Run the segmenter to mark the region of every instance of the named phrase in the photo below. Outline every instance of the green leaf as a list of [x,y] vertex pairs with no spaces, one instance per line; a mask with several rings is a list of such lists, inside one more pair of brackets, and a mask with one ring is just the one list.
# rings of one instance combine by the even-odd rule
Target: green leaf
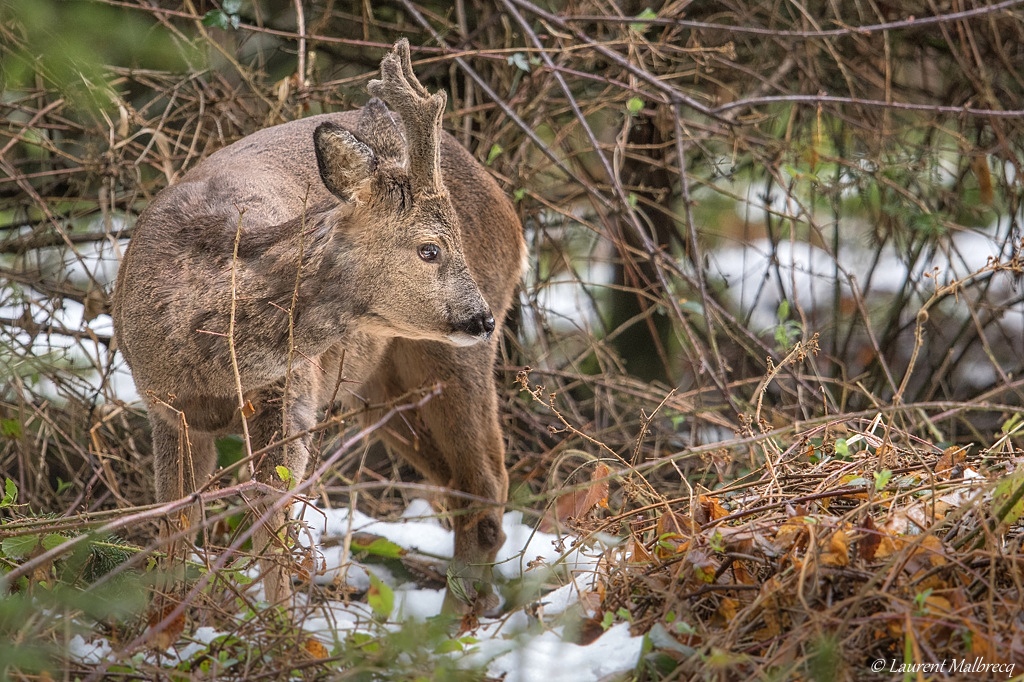
[[21,437],[23,433],[22,423],[16,419],[2,419],[0,422],[0,436],[11,439],[17,439]]
[[721,552],[725,552],[726,547],[724,538],[720,532],[721,531],[716,530],[709,540],[708,545],[713,551],[721,553]]
[[282,482],[289,483],[292,481],[292,474],[288,467],[281,465],[275,466],[275,470],[279,478]]
[[74,483],[70,481],[65,481],[58,476],[57,479],[57,487],[55,492],[58,496],[62,494],[74,486]]
[[242,460],[246,455],[243,440],[235,435],[222,438],[216,440],[216,447],[218,458],[218,465],[221,467],[228,467]]
[[371,584],[367,596],[367,601],[376,617],[380,620],[387,620],[391,615],[394,605],[394,593],[392,589],[375,575],[370,572],[370,580]]
[[788,299],[782,299],[779,304],[776,315],[778,320],[782,322],[786,321],[790,315],[790,305]]
[[4,555],[10,558],[21,558],[26,556],[34,550],[39,545],[40,537],[35,535],[29,535],[25,536],[17,536],[4,539],[0,547]]
[[202,19],[202,24],[205,26],[216,28],[226,29],[231,25],[227,14],[220,10],[215,9],[207,12]]
[[356,541],[352,542],[351,547],[353,551],[359,551],[384,558],[395,559],[402,557],[406,554],[406,550],[393,542],[384,538],[377,538],[367,544],[362,544]]
[[999,520],[1008,525],[1017,523],[1024,514],[1024,471],[1019,471],[1012,475],[1005,477],[995,488],[992,499],[993,509]]
[[640,113],[644,106],[644,100],[638,97],[632,97],[626,102],[626,107],[630,115],[634,116]]
[[873,472],[875,490],[880,491],[884,489],[893,475],[891,470],[886,469],[879,472]]
[[[646,31],[650,24],[646,21],[637,21],[629,23],[629,28],[635,32],[642,33]],[[657,18],[657,14],[649,8],[646,8],[635,17],[637,20],[648,20]]]
[[443,641],[434,649],[434,653],[439,654],[458,652],[462,652],[464,648],[463,644],[458,639],[448,639]]
[[1015,413],[1006,421],[1005,421],[1001,427],[1001,431],[1004,435],[1010,433],[1016,429],[1024,417],[1022,417],[1021,413]]
[[67,542],[70,538],[67,537],[58,533],[50,533],[42,537],[41,542],[44,549],[48,551]]
[[604,615],[601,623],[601,627],[605,630],[608,630],[615,621],[615,614],[610,611],[604,613]]
[[524,188],[519,188],[515,190],[514,189],[513,194],[514,202],[519,203],[527,194],[527,190]]
[[4,495],[0,503],[0,508],[11,506],[16,503],[18,493],[17,485],[13,479],[7,478],[6,477],[4,487]]
[[490,166],[503,152],[504,150],[502,146],[496,143],[491,145],[486,161],[486,165]]

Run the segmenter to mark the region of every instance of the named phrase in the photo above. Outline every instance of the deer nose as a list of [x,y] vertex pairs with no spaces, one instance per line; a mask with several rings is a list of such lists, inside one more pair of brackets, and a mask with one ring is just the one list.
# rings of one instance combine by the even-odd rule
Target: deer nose
[[492,315],[489,311],[485,311],[474,316],[465,321],[461,327],[460,331],[475,337],[489,338],[495,327],[495,321]]

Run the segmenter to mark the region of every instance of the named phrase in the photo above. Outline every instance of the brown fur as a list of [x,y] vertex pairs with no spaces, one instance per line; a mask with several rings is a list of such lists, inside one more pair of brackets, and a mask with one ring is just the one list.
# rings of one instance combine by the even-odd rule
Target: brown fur
[[[345,378],[337,397],[350,406],[377,404],[440,381],[443,393],[384,429],[386,443],[434,482],[497,504],[454,517],[456,544],[453,568],[470,594],[489,578],[489,567],[503,539],[500,519],[507,492],[503,440],[498,421],[493,369],[497,339],[518,282],[524,251],[521,227],[509,201],[482,167],[439,126],[444,96],[428,95],[412,74],[404,39],[382,63],[382,79],[369,87],[402,114],[402,125],[377,98],[360,111],[317,116],[261,130],[215,153],[158,196],[139,218],[119,273],[113,308],[118,345],[148,406],[153,435],[158,500],[167,501],[185,496],[209,479],[215,465],[214,438],[241,431],[239,400],[227,336],[231,317],[233,268],[236,277],[235,354],[244,397],[256,410],[247,420],[253,451],[315,426],[318,410],[334,397],[340,375]],[[259,460],[256,479],[282,488],[274,467],[284,464],[298,477],[305,473],[311,441],[309,433]],[[289,573],[281,561],[265,561],[267,595],[273,602],[289,595]],[[267,529],[256,529],[256,545],[269,556],[281,552],[275,531],[285,522],[280,514]],[[430,243],[439,247],[437,260],[423,259],[420,246]],[[238,258],[232,259],[239,226]],[[452,508],[468,506],[456,497]]]

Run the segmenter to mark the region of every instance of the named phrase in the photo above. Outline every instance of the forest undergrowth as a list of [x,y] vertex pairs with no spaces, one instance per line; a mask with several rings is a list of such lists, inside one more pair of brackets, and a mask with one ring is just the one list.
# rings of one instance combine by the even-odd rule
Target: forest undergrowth
[[[290,610],[261,603],[249,554],[247,512],[271,491],[248,479],[246,449],[237,437],[219,440],[220,477],[193,499],[154,505],[147,418],[112,338],[109,295],[135,219],[155,194],[212,152],[256,130],[295,118],[360,106],[384,52],[402,35],[411,39],[415,71],[428,88],[449,94],[443,126],[485,165],[512,199],[524,226],[531,260],[501,346],[497,372],[515,519],[554,542],[562,560],[519,555],[522,571],[498,584],[505,603],[496,619],[584,647],[622,626],[643,643],[636,661],[616,677],[641,680],[1010,678],[1024,674],[1024,444],[1024,289],[1020,288],[1024,149],[1024,0],[886,4],[851,2],[532,2],[525,0],[334,2],[41,0],[0,4],[0,590],[0,679],[484,679],[502,674],[479,657],[488,620],[394,619],[399,584],[443,588],[444,562],[370,533],[345,532],[325,544],[297,525],[294,578],[308,599]],[[377,447],[354,413],[327,412],[314,431],[317,472],[298,492],[322,505],[400,525],[409,509],[441,495]],[[161,556],[160,525],[194,503],[203,506],[202,538],[184,584],[162,611],[149,606]],[[363,609],[359,627],[311,634],[327,603]],[[323,575],[324,557],[338,548],[369,569],[364,582]],[[443,386],[429,386],[384,408],[400,412],[432,398]],[[569,584],[577,585],[574,605],[556,614],[551,599]],[[585,571],[563,560],[573,551],[589,556]],[[442,533],[449,514],[440,508],[433,521]]]

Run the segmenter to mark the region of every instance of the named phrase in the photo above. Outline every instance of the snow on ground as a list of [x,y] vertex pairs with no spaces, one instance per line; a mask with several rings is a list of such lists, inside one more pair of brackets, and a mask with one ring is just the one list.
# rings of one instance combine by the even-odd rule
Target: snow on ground
[[[520,511],[506,512],[502,523],[507,539],[498,556],[495,571],[497,582],[520,581],[537,589],[539,598],[529,616],[521,607],[494,618],[482,618],[461,651],[435,654],[454,659],[461,667],[486,669],[487,674],[511,682],[590,682],[635,669],[641,654],[643,637],[630,635],[628,622],[614,625],[587,646],[566,641],[566,625],[572,626],[578,618],[596,615],[580,604],[580,596],[593,588],[601,557],[616,543],[613,537],[601,537],[573,545],[574,538],[539,532],[524,522]],[[308,614],[302,621],[302,627],[330,647],[343,642],[354,631],[380,635],[381,629],[396,630],[409,621],[423,621],[440,613],[445,591],[425,588],[398,578],[383,563],[355,563],[342,555],[343,539],[353,533],[367,534],[387,539],[408,551],[408,555],[437,563],[441,571],[454,550],[453,532],[443,527],[428,502],[414,499],[397,522],[379,521],[356,510],[319,508],[309,504],[296,505],[296,516],[304,520],[308,528],[305,543],[311,542],[321,557],[323,572],[315,581],[324,584],[343,579],[348,586],[362,591],[370,586],[370,572],[394,591],[394,604],[390,618],[382,626],[370,606],[362,601],[310,603],[299,593],[296,606]],[[224,633],[209,627],[200,627],[159,656],[150,655],[151,662],[173,666],[202,652],[207,644]],[[95,665],[112,658],[112,648],[105,638],[85,639],[78,634],[68,643],[71,655],[85,664]]]
[[[485,668],[490,676],[504,676],[508,682],[567,680],[583,682],[602,679],[612,674],[632,670],[639,660],[643,638],[632,636],[626,623],[609,628],[600,638],[585,647],[563,640],[564,624],[552,622],[579,602],[580,591],[586,593],[593,585],[600,557],[615,542],[610,538],[599,538],[596,546],[572,545],[572,539],[539,532],[523,522],[522,512],[512,511],[504,515],[503,528],[508,539],[498,554],[495,572],[498,582],[525,579],[541,584],[561,583],[560,587],[541,596],[541,621],[520,610],[494,618],[483,618],[473,635],[477,641],[464,652],[447,656],[462,656],[462,665]],[[317,580],[329,583],[347,569],[346,582],[353,587],[369,586],[368,571],[394,589],[394,606],[388,626],[396,628],[408,619],[423,620],[439,613],[445,593],[440,589],[423,589],[412,583],[401,583],[382,565],[345,564],[339,541],[348,533],[362,533],[382,537],[419,556],[448,559],[453,554],[454,534],[440,524],[428,502],[414,499],[398,522],[384,522],[349,509],[322,509],[306,506],[301,515],[309,527],[310,534],[323,556],[325,572]],[[331,602],[323,614],[306,619],[304,629],[329,641],[342,640],[348,631],[365,629],[372,624],[372,612],[366,604]],[[323,547],[325,539],[335,541],[328,547]]]

